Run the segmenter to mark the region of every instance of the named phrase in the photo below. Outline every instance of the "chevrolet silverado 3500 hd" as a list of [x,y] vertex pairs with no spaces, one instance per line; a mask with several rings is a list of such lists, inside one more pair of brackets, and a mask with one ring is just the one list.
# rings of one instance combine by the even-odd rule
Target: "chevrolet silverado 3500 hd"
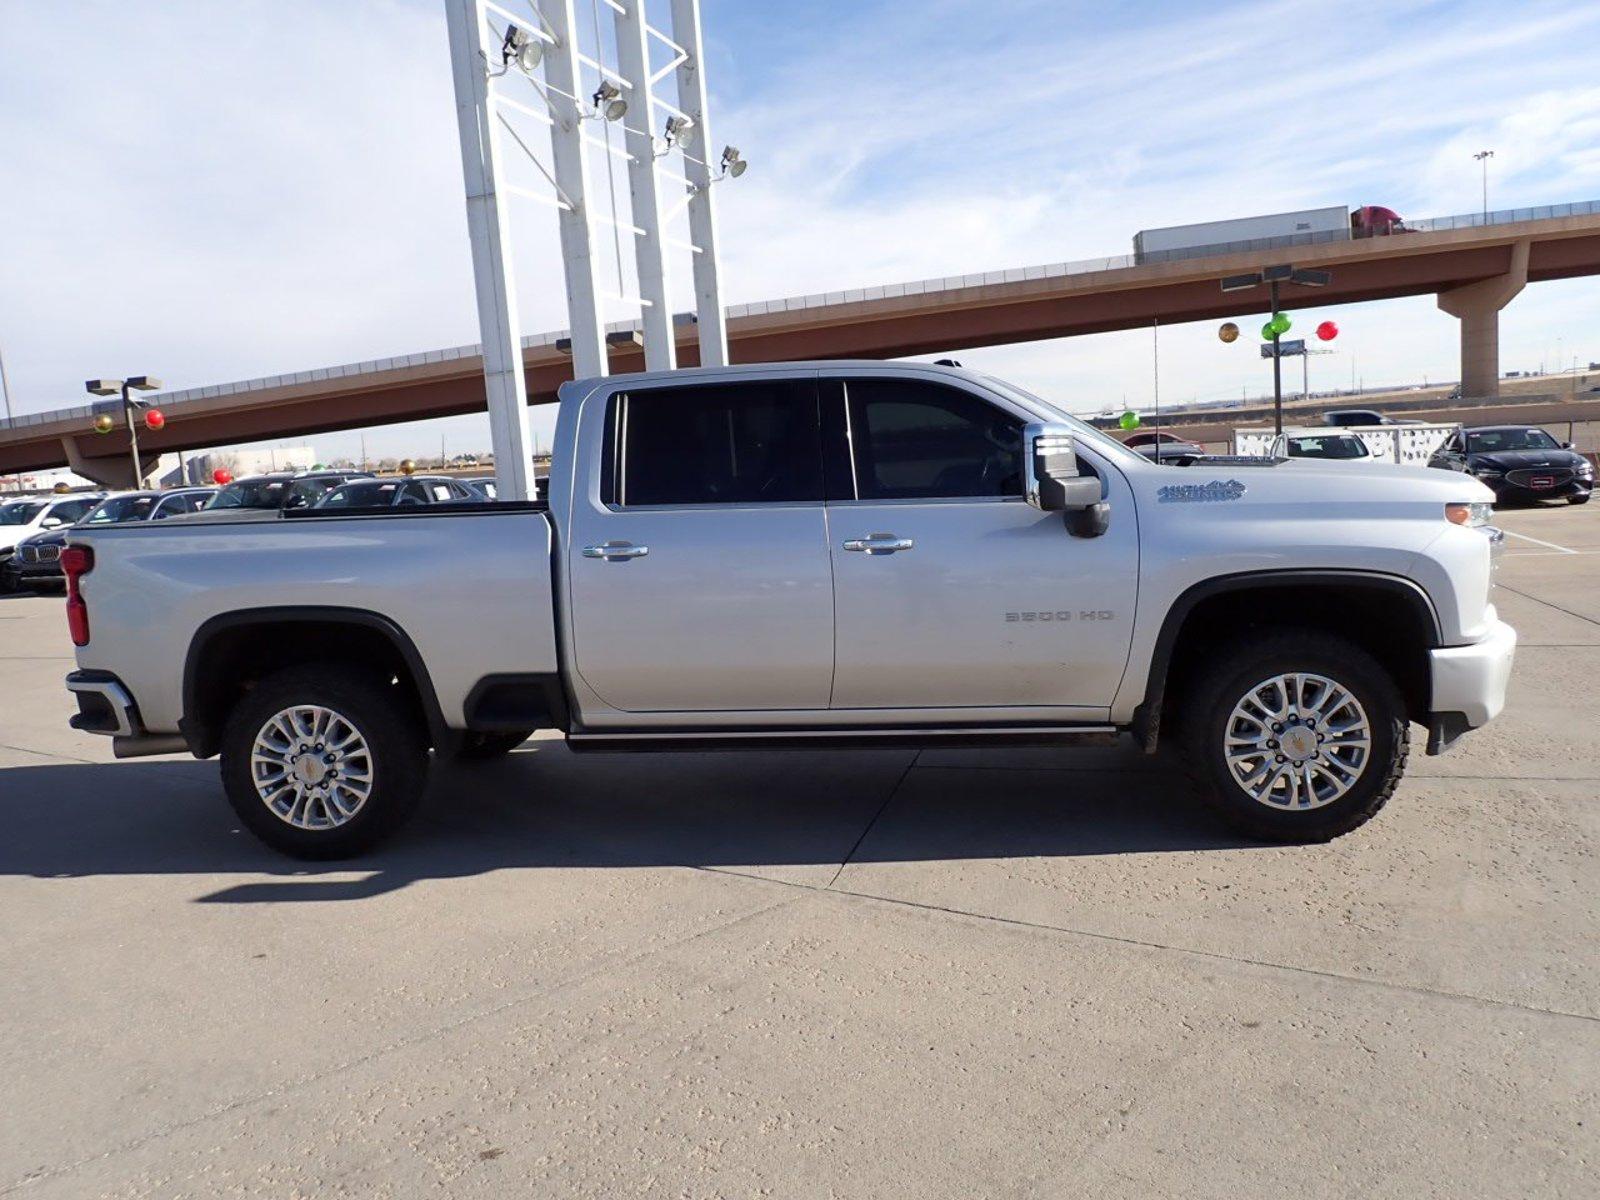
[[1430,754],[1501,710],[1516,638],[1491,605],[1493,546],[1488,489],[1457,472],[1263,459],[1212,459],[1181,467],[1152,463],[1024,390],[972,371],[913,364],[820,362],[677,371],[576,381],[563,387],[548,502],[293,511],[265,521],[182,521],[74,531],[65,555],[78,728],[113,735],[119,756],[181,751],[220,757],[223,786],[241,821],[275,848],[302,857],[347,857],[399,826],[421,797],[430,756],[503,754],[537,728],[560,729],[573,751],[959,744],[1006,745],[1175,740],[1199,795],[1236,828],[1263,840],[1322,840],[1356,828],[1385,804],[1405,767],[1408,721],[1426,727]]

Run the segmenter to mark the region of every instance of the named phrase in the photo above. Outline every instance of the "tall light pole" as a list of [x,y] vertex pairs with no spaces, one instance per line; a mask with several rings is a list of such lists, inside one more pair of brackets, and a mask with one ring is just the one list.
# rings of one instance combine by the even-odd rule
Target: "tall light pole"
[[[0,353],[0,395],[3,395],[6,420],[10,421],[13,417],[9,387],[9,382],[4,363],[3,353]],[[22,477],[20,471],[15,477],[18,492],[22,492]]]
[[[1300,269],[1288,264],[1266,267],[1262,271],[1225,277],[1219,283],[1224,293],[1250,289],[1264,282],[1268,284],[1272,319],[1276,318],[1279,311],[1279,290],[1282,283],[1291,283],[1311,287],[1325,286],[1331,279],[1331,272],[1320,269]],[[1271,339],[1274,381],[1274,404],[1275,434],[1283,433],[1280,331],[1273,323]]]
[[1473,158],[1481,163],[1482,169],[1482,215],[1486,223],[1489,211],[1487,196],[1487,170],[1488,160],[1494,156],[1494,150],[1484,149],[1473,154]]
[[154,391],[162,386],[161,380],[152,376],[142,375],[120,379],[97,379],[86,381],[85,388],[92,395],[107,396],[120,394],[125,422],[129,434],[134,486],[136,490],[143,488],[145,482],[140,458],[134,413],[145,407],[147,402],[132,396],[132,391]]

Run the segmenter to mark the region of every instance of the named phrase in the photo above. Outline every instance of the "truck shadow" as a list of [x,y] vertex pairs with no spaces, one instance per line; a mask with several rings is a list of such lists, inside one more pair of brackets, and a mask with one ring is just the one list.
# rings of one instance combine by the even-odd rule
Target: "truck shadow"
[[418,881],[470,876],[510,868],[611,868],[679,866],[737,869],[769,866],[1128,854],[1248,847],[1193,806],[1175,772],[1132,751],[1078,751],[1070,757],[1021,750],[1005,756],[926,752],[915,767],[909,751],[575,756],[559,743],[532,743],[499,763],[438,767],[421,813],[398,837],[361,859],[339,863],[300,863],[277,855],[240,827],[222,796],[215,762],[174,761],[30,766],[0,770],[0,818],[9,834],[0,844],[0,875],[58,878],[127,874],[247,875],[253,878],[200,896],[202,902],[350,901],[388,893]]

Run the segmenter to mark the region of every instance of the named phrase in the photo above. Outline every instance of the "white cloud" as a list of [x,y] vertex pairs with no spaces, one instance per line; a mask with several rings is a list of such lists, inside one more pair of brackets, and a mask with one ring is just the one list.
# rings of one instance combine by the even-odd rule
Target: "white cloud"
[[[862,5],[788,14],[817,36],[753,36],[751,11],[707,2],[717,137],[741,145],[753,168],[719,190],[729,300],[745,300],[1125,252],[1138,228],[1331,203],[1389,203],[1411,216],[1470,211],[1479,203],[1474,148],[1495,147],[1490,201],[1497,207],[1600,196],[1600,90],[1586,83],[1600,11],[1591,6],[1399,3],[1348,7],[1337,22],[1312,0],[1154,10],[1021,2]],[[351,6],[245,0],[224,9],[193,1],[163,4],[8,5],[0,38],[0,132],[14,185],[1,192],[0,329],[23,410],[76,402],[78,381],[94,373],[150,369],[182,387],[473,341],[476,332],[442,7],[394,0]],[[1149,334],[1132,332],[958,354],[1092,409],[1149,396]],[[1421,298],[1337,309],[1345,355],[1314,361],[1313,371],[1347,378],[1351,353],[1368,383],[1455,374],[1455,323]],[[1551,342],[1600,360],[1595,281],[1534,285],[1505,314],[1505,364],[1535,365]],[[1222,348],[1210,323],[1162,331],[1162,393],[1173,400],[1259,389],[1267,375],[1250,342]],[[518,214],[517,239],[525,327],[534,332],[566,323],[551,214],[534,207]],[[432,447],[438,434],[397,432],[368,439],[390,449]],[[451,446],[485,445],[483,421],[448,422]],[[105,70],[107,44],[122,65]]]

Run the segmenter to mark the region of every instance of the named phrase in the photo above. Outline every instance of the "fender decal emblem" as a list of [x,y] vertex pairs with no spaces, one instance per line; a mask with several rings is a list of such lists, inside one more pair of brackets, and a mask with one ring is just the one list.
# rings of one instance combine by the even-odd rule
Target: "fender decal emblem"
[[1165,485],[1158,490],[1158,501],[1162,503],[1215,502],[1238,500],[1246,493],[1246,486],[1237,480],[1219,481],[1214,480],[1201,484]]

